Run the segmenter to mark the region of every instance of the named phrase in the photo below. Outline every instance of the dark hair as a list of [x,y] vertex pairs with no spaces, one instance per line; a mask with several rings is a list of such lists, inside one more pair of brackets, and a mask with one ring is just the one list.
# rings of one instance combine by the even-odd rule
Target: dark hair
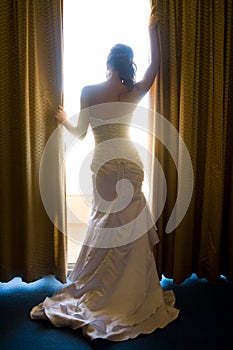
[[135,75],[137,67],[133,61],[134,54],[132,48],[126,45],[122,44],[118,44],[114,46],[113,46],[107,58],[107,64],[111,65],[119,74],[121,81],[130,89],[132,89],[134,85],[135,81]]

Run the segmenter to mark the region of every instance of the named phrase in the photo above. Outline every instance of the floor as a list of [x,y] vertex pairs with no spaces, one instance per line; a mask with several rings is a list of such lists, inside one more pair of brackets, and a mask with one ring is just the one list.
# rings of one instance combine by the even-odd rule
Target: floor
[[164,289],[173,289],[176,296],[176,307],[180,309],[180,316],[163,329],[158,329],[147,335],[141,335],[135,339],[122,342],[113,342],[97,339],[91,342],[82,335],[81,329],[75,330],[63,328],[57,328],[51,323],[47,321],[32,321],[29,316],[31,308],[61,288],[62,284],[52,276],[48,276],[32,283],[25,283],[19,278],[15,278],[8,283],[0,283],[0,334],[0,350],[7,350],[100,350],[205,350],[232,349],[233,309],[233,283],[221,277],[216,285],[212,285],[204,279],[198,279],[195,275],[178,285],[173,284],[172,280],[162,279],[161,284]]

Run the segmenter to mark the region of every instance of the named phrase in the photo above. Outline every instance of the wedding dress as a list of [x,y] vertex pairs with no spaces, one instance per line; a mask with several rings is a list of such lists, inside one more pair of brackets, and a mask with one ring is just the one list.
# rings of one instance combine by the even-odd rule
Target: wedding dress
[[143,334],[151,333],[158,328],[162,328],[178,317],[179,311],[174,307],[175,299],[173,291],[164,291],[161,287],[156,268],[153,251],[153,247],[159,241],[155,226],[144,195],[141,189],[144,176],[142,161],[137,151],[129,137],[129,128],[131,117],[131,113],[122,116],[102,119],[90,116],[90,122],[95,140],[95,148],[91,166],[93,177],[93,205],[85,240],[74,268],[69,278],[70,283],[38,305],[33,308],[30,314],[32,319],[48,319],[57,327],[69,327],[75,330],[81,327],[84,335],[92,339],[99,338],[108,339],[114,341],[122,341]]

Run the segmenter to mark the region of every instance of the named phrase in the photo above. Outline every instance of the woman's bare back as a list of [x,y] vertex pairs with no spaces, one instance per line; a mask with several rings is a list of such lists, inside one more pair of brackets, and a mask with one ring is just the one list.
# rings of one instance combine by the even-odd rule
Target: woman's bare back
[[111,80],[113,81],[107,81],[99,84],[87,86],[83,88],[82,93],[81,100],[82,108],[90,107],[91,106],[105,103],[116,102],[124,102],[137,103],[137,94],[135,94],[137,88],[136,86],[130,91],[122,82]]

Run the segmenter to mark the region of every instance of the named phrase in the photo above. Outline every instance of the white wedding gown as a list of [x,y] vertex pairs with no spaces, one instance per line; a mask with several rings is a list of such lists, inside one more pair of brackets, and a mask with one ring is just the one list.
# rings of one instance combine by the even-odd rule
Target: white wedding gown
[[[108,339],[114,341],[122,341],[143,334],[151,333],[158,328],[162,328],[178,317],[179,311],[174,307],[175,299],[173,291],[164,291],[161,287],[156,268],[153,251],[153,247],[159,241],[156,230],[143,193],[141,189],[144,174],[140,157],[129,138],[129,116],[113,119],[109,121],[90,117],[90,122],[94,135],[96,144],[91,167],[93,174],[93,181],[94,195],[93,206],[85,241],[72,273],[69,278],[69,284],[33,308],[30,314],[32,319],[48,319],[57,327],[69,327],[73,329],[82,328],[83,334],[92,339],[99,338]],[[131,199],[127,205],[128,198],[131,193],[129,183],[125,183],[122,179],[131,181],[133,194]],[[118,181],[118,200],[116,200],[116,185]]]

